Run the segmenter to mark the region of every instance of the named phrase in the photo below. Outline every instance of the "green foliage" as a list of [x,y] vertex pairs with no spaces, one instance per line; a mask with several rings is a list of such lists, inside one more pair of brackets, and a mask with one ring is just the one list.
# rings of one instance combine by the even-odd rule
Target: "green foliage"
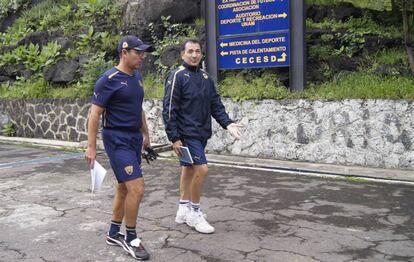
[[162,99],[164,95],[164,84],[163,80],[153,74],[147,74],[143,79],[144,91],[146,99],[147,98],[153,98]]
[[4,46],[12,45],[16,45],[19,40],[20,40],[28,34],[34,31],[22,24],[19,25],[16,25],[7,29],[6,32],[2,33],[0,31],[0,48]]
[[15,135],[16,131],[13,124],[10,122],[8,123],[7,123],[3,126],[2,131],[2,135],[11,137]]
[[256,77],[249,80],[242,76],[242,72],[237,74],[228,74],[218,85],[220,94],[225,97],[230,97],[236,101],[242,101],[250,99],[258,100],[259,99],[281,99],[288,96],[289,92],[286,88],[282,86],[279,80],[275,74],[265,73],[260,77]]
[[[400,28],[391,26],[385,27],[376,23],[366,12],[361,18],[351,18],[344,22],[331,19],[325,19],[319,23],[315,23],[311,19],[307,19],[306,23],[309,28],[331,30],[333,34],[322,34],[321,39],[325,45],[319,46],[311,46],[309,51],[310,57],[325,59],[335,56],[346,56],[351,58],[356,54],[361,52],[365,44],[365,37],[367,36],[376,35],[385,38],[401,38],[402,36]],[[333,49],[331,46],[334,41],[338,43],[336,45]]]
[[12,99],[13,98],[45,98],[49,97],[50,91],[53,88],[43,79],[32,79],[28,80],[22,79],[17,79],[19,80],[12,83],[7,82],[2,84],[0,87],[0,97]]
[[190,26],[182,24],[174,23],[170,21],[171,16],[161,16],[161,31],[163,31],[162,37],[159,37],[159,34],[157,25],[151,22],[148,26],[154,46],[156,51],[152,53],[156,58],[155,63],[159,74],[164,77],[171,69],[176,67],[178,65],[172,65],[171,67],[167,67],[161,63],[160,58],[164,51],[166,47],[173,45],[177,45],[182,43],[186,38],[192,38],[196,37],[196,32],[194,28]]
[[310,19],[306,19],[306,24],[308,28],[321,29],[326,29],[331,30],[335,32],[343,32],[344,30],[348,31],[352,34],[362,35],[366,35],[371,34],[389,38],[398,38],[402,37],[401,27],[397,26],[389,26],[385,27],[382,25],[378,24],[371,18],[369,14],[365,13],[361,18],[354,18],[352,17],[345,21],[344,22],[332,19],[325,19],[318,23],[314,22]]
[[79,90],[82,97],[88,97],[92,96],[95,83],[99,76],[104,72],[115,65],[113,61],[107,61],[105,58],[105,52],[100,52],[91,57],[86,64],[83,65],[84,73],[83,77],[81,79],[81,83],[78,83]]
[[205,20],[202,18],[196,18],[195,23],[196,26],[201,27],[205,26]]
[[19,9],[19,8],[23,8],[28,5],[28,3],[31,1],[27,0],[1,0],[0,3],[0,20],[6,17],[8,14],[13,13]]
[[364,8],[376,10],[381,11],[387,10],[391,10],[392,6],[392,0],[363,0],[365,1],[357,0],[306,0],[307,5],[308,4],[321,5],[333,5],[341,3],[350,3],[359,8]]
[[77,42],[77,50],[83,53],[89,53],[99,51],[106,51],[111,50],[115,51],[117,44],[121,37],[121,35],[112,35],[107,32],[95,32],[93,26],[89,26],[88,30],[86,33],[78,35],[79,39]]
[[[81,32],[86,35],[90,32],[90,27],[99,22],[100,25],[110,25],[116,31],[120,29],[122,19],[120,19],[121,13],[121,9],[120,5],[108,0],[44,0],[31,8],[24,11],[21,17],[4,33],[0,35],[0,48],[3,46],[16,44],[19,40],[30,32],[35,32],[46,31],[51,33],[56,32],[62,32],[68,36],[76,35]],[[91,32],[99,38],[108,38],[108,36],[101,36],[96,32]],[[107,43],[101,39],[103,43]]]
[[396,49],[391,49],[381,50],[376,53],[376,54],[369,58],[367,59],[374,60],[379,64],[391,64],[389,65],[401,64],[407,66],[408,66],[408,60],[407,53],[402,49],[394,48]]
[[308,48],[309,57],[315,59],[319,59],[326,60],[335,55],[334,49],[330,46],[326,45],[310,45]]
[[387,77],[381,77],[370,73],[358,72],[352,72],[354,73],[340,74],[335,77],[333,81],[324,83],[318,86],[313,84],[302,94],[303,98],[336,100],[349,99],[406,99],[410,100],[414,99],[414,79],[399,76]]
[[39,73],[42,68],[46,66],[50,65],[56,62],[59,55],[60,46],[55,42],[51,42],[44,46],[42,50],[40,50],[38,45],[30,44],[26,47],[27,46],[20,46],[10,52],[3,54],[0,58],[0,67],[9,65],[24,64],[26,68],[32,71],[32,72]]

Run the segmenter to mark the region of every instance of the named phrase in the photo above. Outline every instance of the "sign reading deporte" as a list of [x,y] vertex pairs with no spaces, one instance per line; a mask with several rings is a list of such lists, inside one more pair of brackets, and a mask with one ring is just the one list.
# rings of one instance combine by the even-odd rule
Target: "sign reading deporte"
[[285,33],[266,34],[255,36],[218,39],[218,60],[219,68],[224,69],[252,68],[265,67],[289,66],[289,35],[286,31]]
[[218,37],[227,35],[242,34],[285,30],[289,30],[289,0],[217,0],[218,22]]

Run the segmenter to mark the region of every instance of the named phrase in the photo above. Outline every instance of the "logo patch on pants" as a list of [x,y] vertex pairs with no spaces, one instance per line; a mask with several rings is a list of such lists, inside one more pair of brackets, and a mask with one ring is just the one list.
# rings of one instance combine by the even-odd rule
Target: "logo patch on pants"
[[133,166],[126,166],[124,169],[127,174],[130,175],[133,173]]

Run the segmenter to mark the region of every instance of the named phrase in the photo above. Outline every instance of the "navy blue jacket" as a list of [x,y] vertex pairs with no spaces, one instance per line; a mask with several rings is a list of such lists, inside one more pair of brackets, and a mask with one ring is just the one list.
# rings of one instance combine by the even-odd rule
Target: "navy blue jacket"
[[165,85],[165,94],[163,102],[163,118],[166,131],[169,140],[173,142],[185,137],[200,139],[207,139],[211,137],[212,131],[211,117],[214,117],[219,124],[225,129],[229,124],[233,123],[226,112],[223,104],[217,92],[213,81],[205,71],[196,67],[183,63],[184,64],[171,72],[168,76]]

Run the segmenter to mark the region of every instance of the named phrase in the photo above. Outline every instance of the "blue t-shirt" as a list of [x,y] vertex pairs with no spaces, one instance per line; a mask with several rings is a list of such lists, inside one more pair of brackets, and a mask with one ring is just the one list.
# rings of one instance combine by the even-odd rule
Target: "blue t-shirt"
[[138,71],[134,71],[133,76],[121,71],[114,67],[110,69],[100,76],[95,85],[94,90],[94,94],[91,102],[96,105],[105,108],[102,117],[102,127],[107,128],[134,131],[139,131],[142,124],[142,106],[144,94],[141,75]]

